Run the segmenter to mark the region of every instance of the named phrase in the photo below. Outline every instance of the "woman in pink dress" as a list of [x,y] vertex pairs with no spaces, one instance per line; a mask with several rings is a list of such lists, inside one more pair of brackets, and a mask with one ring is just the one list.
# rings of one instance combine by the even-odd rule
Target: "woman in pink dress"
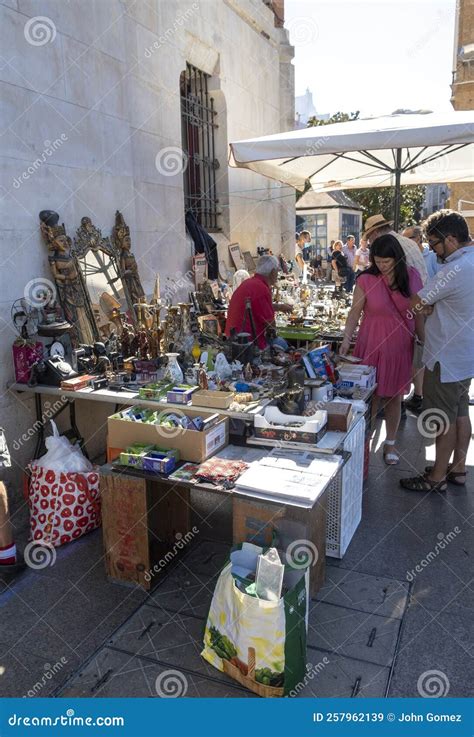
[[413,315],[410,308],[410,296],[417,293],[422,287],[422,281],[416,269],[407,266],[404,252],[396,236],[389,234],[379,237],[373,243],[371,249],[372,266],[357,277],[351,312],[348,316],[340,353],[345,356],[348,352],[351,338],[363,313],[353,355],[362,359],[363,364],[375,366],[377,370],[377,387],[374,399],[373,413],[377,413],[379,398],[383,398],[386,424],[386,439],[383,452],[386,465],[396,465],[400,460],[395,445],[395,440],[400,420],[402,396],[410,390],[415,331],[420,341],[424,342],[424,320],[421,312]]

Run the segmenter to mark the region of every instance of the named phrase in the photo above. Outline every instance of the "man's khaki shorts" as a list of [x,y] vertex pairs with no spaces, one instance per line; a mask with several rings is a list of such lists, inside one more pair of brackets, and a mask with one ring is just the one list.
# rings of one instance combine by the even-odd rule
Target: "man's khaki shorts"
[[458,417],[464,417],[469,415],[469,390],[471,379],[469,378],[461,381],[442,383],[440,380],[440,364],[436,363],[433,370],[425,369],[423,384],[423,410],[438,410],[444,412],[450,423],[454,423]]

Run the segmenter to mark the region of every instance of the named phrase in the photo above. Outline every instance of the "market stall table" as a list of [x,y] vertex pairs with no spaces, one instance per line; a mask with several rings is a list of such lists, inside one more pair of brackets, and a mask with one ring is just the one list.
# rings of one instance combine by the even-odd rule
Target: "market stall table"
[[[177,541],[192,539],[190,493],[198,491],[214,494],[222,499],[230,497],[232,505],[233,545],[247,541],[264,546],[270,546],[276,533],[277,543],[285,548],[296,539],[318,553],[310,570],[310,594],[314,597],[323,584],[325,576],[325,564],[327,489],[339,471],[330,476],[313,505],[294,504],[285,499],[255,499],[235,488],[229,490],[221,486],[194,480],[177,480],[111,464],[101,467],[101,489],[106,571],[111,578],[125,582],[136,583],[149,590],[161,569],[161,562],[176,547]],[[248,462],[261,458],[268,450],[229,445],[214,457],[238,458]]]
[[[13,383],[8,386],[10,391],[26,392],[35,393],[35,403],[36,421],[34,426],[37,434],[37,442],[33,458],[39,457],[44,443],[44,429],[42,403],[42,396],[55,396],[65,400],[63,405],[52,415],[47,419],[53,419],[67,407],[69,407],[70,419],[70,426],[82,446],[83,442],[76,424],[74,402],[80,400],[113,404],[115,408],[122,405],[138,405],[156,409],[173,409],[182,410],[184,405],[171,403],[164,401],[148,400],[140,398],[138,392],[126,391],[114,391],[106,389],[93,391],[90,387],[74,391],[65,391],[58,387],[43,385],[30,386],[26,384]],[[220,415],[226,416],[245,421],[253,421],[253,416],[269,403],[270,399],[265,399],[247,411],[234,411],[223,409],[217,410]],[[193,410],[209,413],[210,408],[193,405]]]

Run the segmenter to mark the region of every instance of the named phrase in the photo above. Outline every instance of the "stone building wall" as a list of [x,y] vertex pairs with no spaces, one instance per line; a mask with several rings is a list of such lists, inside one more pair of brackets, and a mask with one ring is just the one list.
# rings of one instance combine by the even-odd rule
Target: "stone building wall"
[[[275,27],[274,12],[260,0],[41,0],[0,0],[1,55],[0,84],[2,143],[0,235],[0,425],[6,428],[10,445],[32,427],[34,402],[32,395],[11,393],[7,384],[13,380],[11,344],[15,336],[10,319],[10,307],[31,279],[50,276],[46,250],[39,233],[38,214],[41,209],[56,209],[72,237],[85,214],[109,236],[116,208],[121,210],[131,229],[132,244],[146,292],[151,293],[155,274],[160,273],[162,285],[190,269],[191,245],[185,234],[182,172],[171,174],[156,163],[170,147],[181,147],[179,79],[187,61],[209,74],[218,114],[217,152],[220,160],[218,183],[222,230],[217,236],[222,259],[228,260],[227,243],[239,241],[243,250],[256,251],[256,245],[269,245],[277,252],[291,248],[294,232],[294,195],[291,191],[246,170],[227,170],[228,141],[292,129],[294,117],[292,51],[284,28]],[[78,424],[93,454],[104,445],[105,421],[112,407],[79,402]],[[11,478],[17,481],[33,450],[33,441],[27,439],[14,454]]]

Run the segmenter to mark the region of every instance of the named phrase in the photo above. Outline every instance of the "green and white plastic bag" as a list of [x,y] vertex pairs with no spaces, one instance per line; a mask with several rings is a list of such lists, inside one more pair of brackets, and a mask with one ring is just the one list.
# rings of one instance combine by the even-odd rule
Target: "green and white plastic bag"
[[238,586],[249,573],[255,573],[258,556],[265,550],[250,543],[244,543],[231,553],[230,561],[221,572],[215,588],[204,632],[204,648],[201,654],[210,664],[262,696],[282,696],[288,693],[304,679],[306,671],[306,636],[309,599],[309,571],[307,567],[288,565],[288,561],[281,559],[285,566],[283,585],[284,595],[277,601],[267,601],[248,594]]

